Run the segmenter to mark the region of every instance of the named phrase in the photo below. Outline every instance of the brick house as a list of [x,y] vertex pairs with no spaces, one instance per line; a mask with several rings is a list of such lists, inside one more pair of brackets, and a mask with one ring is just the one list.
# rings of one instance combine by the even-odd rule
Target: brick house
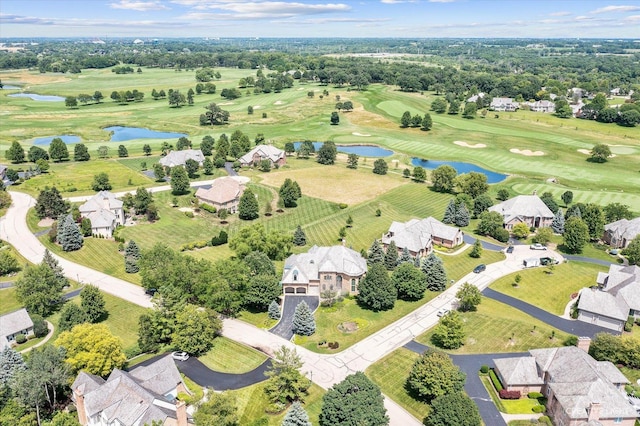
[[488,211],[493,212],[497,212],[503,216],[505,229],[510,230],[518,223],[524,223],[530,228],[535,228],[550,227],[554,218],[554,214],[537,195],[520,195],[490,207],[489,206]]

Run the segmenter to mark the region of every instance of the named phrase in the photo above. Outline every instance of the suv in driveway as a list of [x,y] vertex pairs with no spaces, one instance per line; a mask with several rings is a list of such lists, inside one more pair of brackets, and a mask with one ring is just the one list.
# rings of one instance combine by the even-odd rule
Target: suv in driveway
[[548,257],[541,257],[540,260],[540,264],[544,266],[550,265],[554,264],[552,265],[558,264],[558,260],[554,259],[556,258]]
[[185,361],[189,358],[189,355],[185,352],[173,352],[171,355],[174,360]]
[[539,243],[535,243],[535,244],[530,245],[530,249],[533,250],[547,250],[547,247]]
[[515,246],[511,245],[506,248],[506,253],[511,254],[509,253],[513,253],[514,249],[514,247]]

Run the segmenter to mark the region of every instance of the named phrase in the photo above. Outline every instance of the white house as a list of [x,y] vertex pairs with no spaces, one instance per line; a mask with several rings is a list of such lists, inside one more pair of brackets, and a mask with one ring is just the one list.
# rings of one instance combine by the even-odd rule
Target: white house
[[269,160],[271,164],[271,167],[281,166],[285,164],[286,160],[285,152],[271,145],[258,145],[246,154],[239,158],[239,161],[242,166],[258,166],[262,160]]
[[114,194],[108,191],[101,191],[94,196],[79,207],[80,214],[83,218],[87,218],[91,221],[92,233],[95,235],[101,235],[105,237],[111,237],[116,227],[125,223],[125,218],[123,206],[123,202],[116,198]]
[[537,195],[520,195],[495,205],[488,208],[488,211],[500,213],[504,219],[504,227],[510,231],[516,223],[525,223],[528,227],[532,228],[550,227],[555,215]]
[[205,157],[200,149],[187,149],[177,151],[175,150],[171,151],[165,156],[160,159],[158,163],[165,167],[172,168],[176,166],[184,166],[189,159],[194,160],[202,167]]
[[420,220],[415,219],[402,223],[394,221],[387,232],[383,235],[381,240],[385,250],[392,241],[394,241],[400,253],[406,247],[412,256],[427,256],[432,250],[433,244],[439,245],[449,248],[455,247],[463,242],[463,232],[458,228],[447,225],[432,217]]
[[490,106],[490,110],[497,111],[503,111],[512,112],[516,111],[519,107],[519,103],[515,102],[513,98],[496,97],[491,100]]
[[13,312],[0,316],[0,350],[7,346],[9,347],[17,341],[15,339],[18,334],[22,334],[27,337],[34,334],[34,325],[26,309],[22,308]]

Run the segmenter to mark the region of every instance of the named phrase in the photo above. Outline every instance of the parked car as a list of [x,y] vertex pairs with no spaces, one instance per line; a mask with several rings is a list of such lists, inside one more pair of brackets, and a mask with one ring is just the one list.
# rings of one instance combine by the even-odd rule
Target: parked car
[[541,257],[540,260],[540,264],[544,266],[550,265],[554,264],[552,265],[558,264],[558,260],[554,259],[556,258],[548,257]]
[[185,352],[173,352],[171,355],[174,360],[185,361],[189,358],[189,355]]
[[445,308],[438,310],[437,315],[438,317],[442,317],[446,315],[450,312],[450,310],[446,308]]
[[511,245],[506,248],[506,253],[513,253],[514,249],[514,246]]
[[530,249],[533,250],[547,250],[547,247],[539,243],[535,243],[535,244],[530,245]]
[[486,266],[485,264],[481,264],[477,266],[473,269],[474,274],[475,273],[480,273],[486,270]]

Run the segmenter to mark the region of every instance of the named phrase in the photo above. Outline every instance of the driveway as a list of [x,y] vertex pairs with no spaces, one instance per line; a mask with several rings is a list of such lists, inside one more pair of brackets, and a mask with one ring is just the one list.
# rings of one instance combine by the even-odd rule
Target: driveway
[[281,317],[280,321],[269,331],[285,339],[290,340],[294,334],[292,328],[293,318],[297,305],[303,301],[306,302],[312,312],[315,312],[319,305],[319,296],[284,295],[284,298]]
[[572,255],[565,254],[564,256],[567,260],[574,261],[585,262],[604,266],[608,267],[612,264],[617,264],[617,263],[614,259],[618,259],[614,257],[611,261],[609,261],[601,259],[596,259],[582,256]]
[[[504,246],[493,243],[481,240],[480,240],[482,247],[485,249],[493,251],[501,251],[506,248]],[[463,239],[464,242],[468,244],[473,245],[477,239],[467,234],[464,234]]]
[[233,168],[233,163],[231,162],[225,162],[224,166],[225,170],[229,176],[238,176],[238,174]]

